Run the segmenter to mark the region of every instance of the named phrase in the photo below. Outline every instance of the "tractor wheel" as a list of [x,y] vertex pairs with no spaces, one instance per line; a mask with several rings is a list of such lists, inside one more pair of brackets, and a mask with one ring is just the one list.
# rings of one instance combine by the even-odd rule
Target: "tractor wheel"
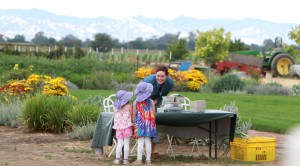
[[294,64],[294,60],[293,59],[290,55],[286,54],[280,54],[278,55],[272,60],[271,67],[275,75],[282,76],[286,76],[288,75],[290,71],[290,67]]

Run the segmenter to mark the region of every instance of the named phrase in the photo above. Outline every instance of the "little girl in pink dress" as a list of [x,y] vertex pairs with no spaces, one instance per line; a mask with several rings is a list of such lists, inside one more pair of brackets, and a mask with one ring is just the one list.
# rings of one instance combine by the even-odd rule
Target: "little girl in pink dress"
[[116,153],[116,159],[114,163],[116,164],[120,164],[120,158],[122,150],[123,144],[124,146],[124,157],[123,164],[129,164],[128,158],[129,154],[129,146],[130,138],[133,134],[132,129],[133,124],[132,121],[132,105],[129,104],[129,101],[133,95],[133,93],[132,92],[128,92],[124,90],[121,90],[116,93],[116,99],[114,102],[114,123],[113,127],[116,131],[117,144]]

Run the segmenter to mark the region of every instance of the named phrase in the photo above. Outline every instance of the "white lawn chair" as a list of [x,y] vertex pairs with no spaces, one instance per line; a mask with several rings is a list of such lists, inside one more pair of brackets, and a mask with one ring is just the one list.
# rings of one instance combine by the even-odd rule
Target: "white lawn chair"
[[113,94],[103,100],[103,105],[105,113],[106,112],[113,112],[114,111],[113,106],[114,98],[115,100],[116,96],[117,95]]
[[[189,110],[190,103],[190,99],[186,97],[185,98],[183,102],[182,104],[181,102],[182,109],[185,110]],[[182,96],[179,94],[172,94],[169,96]]]
[[[113,103],[114,99],[116,96],[117,95],[113,94],[103,100],[103,105],[105,113],[106,112],[112,112],[114,111],[113,106],[114,108]],[[108,156],[109,158],[115,150],[117,146],[117,141],[113,136],[113,140],[114,144],[113,147]]]

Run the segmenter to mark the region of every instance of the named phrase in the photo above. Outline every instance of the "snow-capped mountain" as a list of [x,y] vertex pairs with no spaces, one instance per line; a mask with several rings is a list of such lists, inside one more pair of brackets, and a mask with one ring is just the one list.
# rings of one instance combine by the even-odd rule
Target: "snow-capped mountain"
[[162,36],[167,33],[176,34],[180,32],[182,37],[187,37],[189,32],[195,32],[196,30],[205,31],[210,29],[223,27],[226,32],[231,32],[232,39],[237,38],[248,44],[262,44],[263,39],[273,39],[277,36],[281,36],[286,43],[293,44],[293,42],[288,39],[288,34],[297,24],[281,23],[276,23],[268,21],[253,19],[234,20],[226,19],[198,19],[190,17],[186,17],[182,16],[172,20],[154,19],[148,18],[141,16],[126,18],[115,19],[106,17],[88,18],[83,18],[57,15],[52,13],[36,9],[26,10],[14,10],[0,10],[0,34],[12,38],[16,35],[24,35],[27,41],[31,40],[37,32],[44,32],[44,35],[58,39],[58,40],[67,35],[71,34],[81,39],[81,40],[92,39],[96,33],[108,33],[112,38],[116,38],[122,41],[127,41],[134,40],[139,37],[146,39]]

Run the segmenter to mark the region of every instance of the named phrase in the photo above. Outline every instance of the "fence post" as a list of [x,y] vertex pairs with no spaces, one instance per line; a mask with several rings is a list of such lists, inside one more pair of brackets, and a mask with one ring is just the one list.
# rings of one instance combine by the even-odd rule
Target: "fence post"
[[170,50],[169,63],[169,67],[171,67],[171,63],[172,53]]
[[137,69],[138,71],[138,67],[139,55],[138,57],[139,53],[139,50],[137,48]]

